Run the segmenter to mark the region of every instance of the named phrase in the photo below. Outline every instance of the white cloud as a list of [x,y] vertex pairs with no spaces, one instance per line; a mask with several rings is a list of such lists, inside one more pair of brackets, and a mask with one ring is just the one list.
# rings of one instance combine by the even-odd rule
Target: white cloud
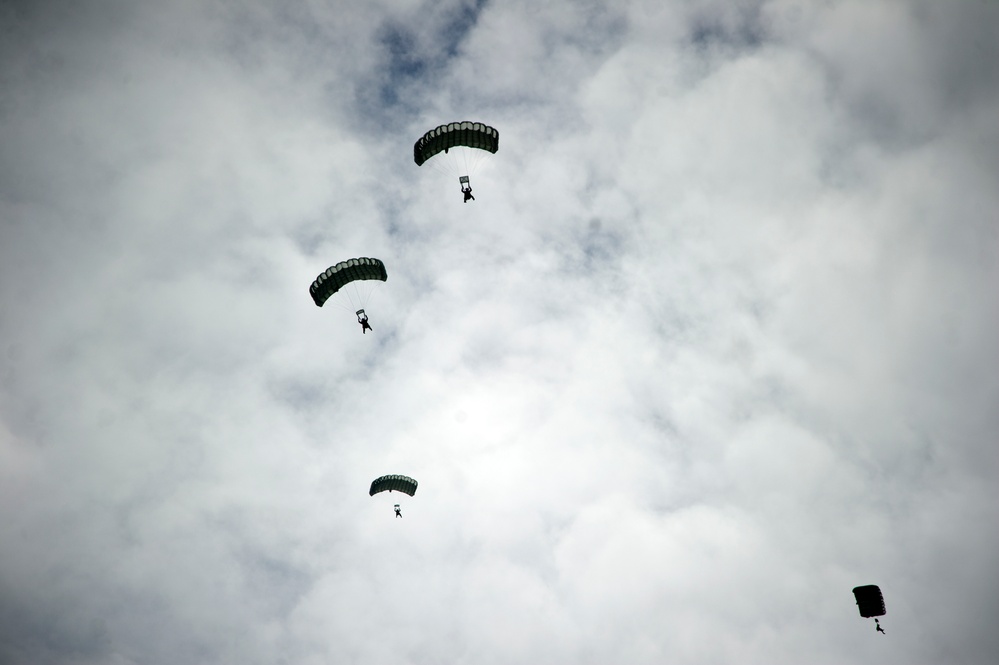
[[[307,3],[294,8],[40,4],[5,7],[0,57],[0,570],[0,663],[429,663],[788,662],[983,663],[995,661],[996,524],[997,258],[995,6],[850,2],[415,3]],[[473,176],[476,202],[462,204],[456,181],[411,162],[413,140],[430,126],[464,118],[499,127],[501,148]],[[306,288],[321,270],[352,255],[383,258],[390,278],[370,288],[371,333],[361,335],[351,311],[312,305]],[[880,583],[888,606],[883,637],[858,617],[850,589]],[[372,477],[401,472],[420,480],[416,496],[365,495]]]

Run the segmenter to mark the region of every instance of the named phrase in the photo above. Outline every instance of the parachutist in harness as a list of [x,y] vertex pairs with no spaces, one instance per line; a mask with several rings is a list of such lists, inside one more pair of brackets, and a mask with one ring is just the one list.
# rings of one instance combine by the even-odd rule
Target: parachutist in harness
[[883,633],[881,634],[886,634],[886,633],[880,625],[879,620],[875,618],[876,626],[876,631]]
[[466,203],[470,200],[475,200],[472,194],[472,190],[470,186],[469,178],[466,174],[465,176],[459,176],[459,181],[462,193],[464,194],[464,198],[463,202]]
[[395,504],[394,506],[395,514],[397,518],[401,518],[402,517],[400,505],[399,504]]
[[363,309],[356,312],[358,322],[362,325],[362,333],[366,335],[366,331],[372,329],[368,322],[368,318],[366,314]]

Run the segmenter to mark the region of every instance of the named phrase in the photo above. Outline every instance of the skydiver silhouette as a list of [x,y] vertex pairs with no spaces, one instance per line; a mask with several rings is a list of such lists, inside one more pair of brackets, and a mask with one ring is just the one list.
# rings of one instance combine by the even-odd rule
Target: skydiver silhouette
[[368,318],[366,314],[358,314],[357,318],[362,327],[362,333],[366,335],[366,331],[372,329],[368,322]]
[[402,518],[401,509],[398,503],[394,507],[396,518]]
[[883,633],[881,634],[886,634],[886,633],[880,625],[879,621],[876,617],[875,621],[876,623],[876,631]]
[[462,201],[466,204],[468,200],[475,200],[475,198],[472,194],[472,190],[470,186],[466,186],[461,189],[464,195],[464,200]]

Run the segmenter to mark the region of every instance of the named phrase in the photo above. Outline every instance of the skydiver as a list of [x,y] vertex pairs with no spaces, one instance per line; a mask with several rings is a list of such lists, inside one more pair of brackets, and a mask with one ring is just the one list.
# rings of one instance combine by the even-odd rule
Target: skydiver
[[883,633],[881,634],[886,634],[886,633],[880,625],[879,621],[876,617],[875,619],[876,625],[876,631]]
[[472,189],[467,185],[460,190],[463,192],[464,196],[463,202],[465,203],[469,200],[475,200],[475,198],[472,194]]
[[396,517],[400,518],[402,517],[400,505],[399,504],[395,504],[394,508]]
[[358,322],[362,325],[362,333],[366,335],[366,331],[372,329],[368,322],[368,318],[365,312],[357,315]]

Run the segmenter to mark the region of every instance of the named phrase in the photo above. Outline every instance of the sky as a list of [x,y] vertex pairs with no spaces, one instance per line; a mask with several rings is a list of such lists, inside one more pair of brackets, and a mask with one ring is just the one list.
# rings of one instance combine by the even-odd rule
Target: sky
[[[999,662],[999,82],[999,4],[990,0],[397,0],[270,2],[0,1],[0,665],[293,665],[901,664],[985,665]],[[412,161],[412,143],[437,124],[478,120],[499,130],[499,149],[470,174],[476,200],[464,204],[454,175]],[[320,271],[352,256],[381,258],[389,277],[318,309],[307,290]],[[877,583],[886,597],[885,636],[857,612],[852,587]],[[367,493],[373,478],[397,472],[419,480],[416,496]],[[373,328],[363,335],[353,313],[363,305]]]

